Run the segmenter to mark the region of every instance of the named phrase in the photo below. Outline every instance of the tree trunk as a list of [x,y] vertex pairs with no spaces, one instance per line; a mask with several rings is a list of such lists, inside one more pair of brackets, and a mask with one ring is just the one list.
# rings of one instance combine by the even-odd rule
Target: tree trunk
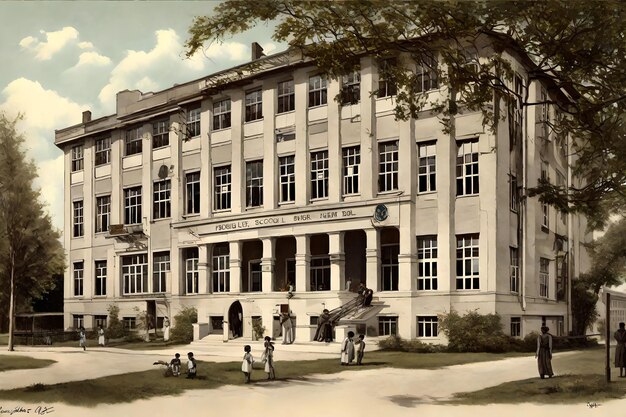
[[14,292],[15,284],[14,280],[15,266],[15,254],[11,249],[11,253],[10,258],[11,258],[10,269],[10,293],[9,316],[9,330],[8,351],[14,351],[14,319],[15,315],[14,308],[15,310]]

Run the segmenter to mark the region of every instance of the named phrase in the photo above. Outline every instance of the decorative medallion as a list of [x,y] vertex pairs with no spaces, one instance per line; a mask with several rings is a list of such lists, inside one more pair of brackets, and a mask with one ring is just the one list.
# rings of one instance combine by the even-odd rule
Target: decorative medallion
[[374,214],[374,218],[375,220],[380,222],[386,220],[388,217],[388,210],[387,208],[384,204],[380,204],[376,206]]

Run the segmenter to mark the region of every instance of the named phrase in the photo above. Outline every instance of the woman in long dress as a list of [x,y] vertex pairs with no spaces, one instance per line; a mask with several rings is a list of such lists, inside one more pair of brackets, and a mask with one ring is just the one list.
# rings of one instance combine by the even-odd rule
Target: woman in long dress
[[165,342],[169,341],[170,335],[170,323],[168,317],[165,317],[163,321],[163,336],[164,342]]
[[341,355],[341,365],[347,366],[354,360],[354,356],[355,352],[353,338],[355,332],[349,331],[347,336],[344,340],[342,344]]
[[315,334],[314,339],[319,342],[332,342],[332,326],[330,314],[328,309],[324,309],[318,320],[318,327]]
[[280,318],[280,322],[282,326],[283,340],[282,344],[293,344],[292,324],[290,315],[287,313],[283,313]]
[[615,332],[614,337],[617,342],[615,353],[615,367],[620,369],[620,377],[626,377],[626,334],[625,323],[621,322],[619,325],[619,329]]
[[542,334],[539,335],[537,339],[537,349],[535,357],[537,358],[538,362],[538,368],[540,377],[544,379],[546,375],[550,378],[554,375],[553,372],[551,363],[552,355],[552,336],[548,332],[549,328],[545,326],[542,326],[541,329]]
[[105,347],[105,333],[102,326],[100,324],[99,328],[98,333],[99,336],[98,341],[99,346]]

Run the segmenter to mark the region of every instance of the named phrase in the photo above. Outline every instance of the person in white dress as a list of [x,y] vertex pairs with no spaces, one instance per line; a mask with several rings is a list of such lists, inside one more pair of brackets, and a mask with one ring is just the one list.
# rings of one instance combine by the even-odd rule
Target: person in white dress
[[353,338],[355,332],[349,331],[347,336],[344,340],[342,344],[341,353],[341,365],[348,366],[354,359],[355,350],[354,345]]
[[270,337],[266,335],[264,345],[265,350],[262,356],[262,360],[265,364],[265,371],[268,375],[268,380],[275,379],[274,365],[273,356],[274,349],[275,349]]
[[98,335],[99,335],[98,340],[98,345],[104,347],[105,345],[105,333],[103,329],[102,325],[99,326]]
[[244,345],[244,354],[242,364],[242,371],[244,374],[245,380],[245,384],[250,383],[251,378],[251,374],[253,367],[254,359],[251,353],[251,345]]
[[170,323],[168,317],[165,317],[163,323],[163,337],[165,342],[169,341],[170,335]]
[[280,318],[280,322],[282,326],[283,338],[282,344],[293,344],[292,322],[289,313],[282,313]]

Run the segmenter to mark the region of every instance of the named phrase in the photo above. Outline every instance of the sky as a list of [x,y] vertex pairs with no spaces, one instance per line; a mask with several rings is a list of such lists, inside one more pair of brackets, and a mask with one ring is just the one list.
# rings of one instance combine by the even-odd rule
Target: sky
[[195,16],[212,14],[217,1],[1,1],[0,6],[0,109],[10,117],[22,113],[25,119],[17,126],[26,139],[27,155],[34,160],[39,172],[37,183],[55,226],[63,231],[63,153],[53,144],[55,131],[81,122],[82,112],[90,109],[93,119],[115,113],[116,92],[127,89],[138,89],[144,92],[162,90],[175,84],[189,81],[250,60],[250,43],[255,41],[261,44],[267,54],[285,49],[271,40],[272,29],[264,24],[220,44],[212,44],[189,59],[185,58],[183,45],[188,36],[187,31]]

